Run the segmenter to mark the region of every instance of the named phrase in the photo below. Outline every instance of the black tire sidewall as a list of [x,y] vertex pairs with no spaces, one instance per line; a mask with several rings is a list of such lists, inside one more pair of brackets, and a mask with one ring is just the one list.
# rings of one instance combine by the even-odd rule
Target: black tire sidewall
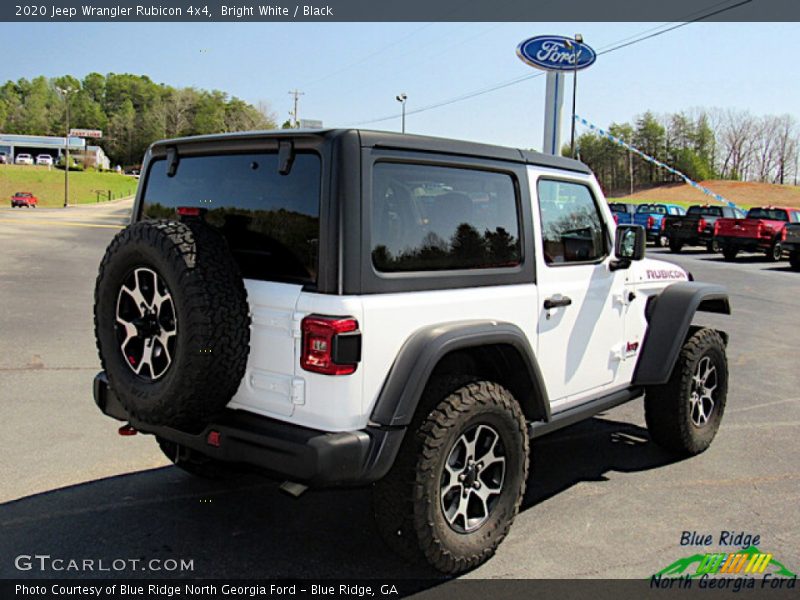
[[[457,556],[478,555],[494,548],[501,540],[507,530],[507,525],[515,516],[520,494],[525,482],[527,456],[523,440],[519,439],[519,429],[512,415],[500,406],[493,404],[477,406],[456,425],[448,430],[440,451],[435,455],[434,476],[417,483],[416,497],[430,498],[428,502],[416,504],[416,522],[433,524],[433,535],[449,553]],[[477,530],[467,533],[457,532],[449,525],[442,510],[440,482],[445,463],[455,443],[462,434],[480,424],[491,425],[498,433],[505,449],[506,469],[502,492],[488,519]],[[421,461],[425,461],[427,447],[423,446]]]
[[[97,310],[99,317],[113,323],[116,317],[116,305],[121,286],[131,271],[140,267],[152,269],[160,276],[173,297],[176,318],[177,334],[174,360],[162,377],[154,381],[148,381],[135,374],[126,362],[116,338],[114,327],[97,327],[98,342],[103,351],[104,365],[113,390],[125,390],[121,398],[126,409],[135,413],[138,418],[150,420],[154,413],[160,413],[162,409],[161,402],[171,388],[183,382],[177,381],[185,368],[189,352],[199,352],[199,348],[188,347],[192,324],[186,309],[186,303],[182,301],[184,292],[168,257],[147,244],[138,242],[124,246],[126,251],[108,264],[102,287],[98,295]],[[128,394],[136,397],[135,407],[125,400]]]
[[[152,425],[167,425],[184,429],[200,429],[226,406],[238,388],[244,375],[249,349],[250,321],[246,290],[238,267],[221,235],[203,222],[141,221],[126,228],[112,241],[100,266],[95,292],[95,329],[100,357],[111,387],[132,421]],[[177,334],[172,363],[164,374],[155,380],[137,375],[130,367],[116,339],[116,302],[125,279],[137,266],[154,270],[170,291],[175,311]]]
[[691,377],[684,377],[682,393],[686,414],[686,428],[692,441],[699,447],[708,447],[718,431],[724,413],[728,382],[727,363],[725,355],[722,350],[715,345],[709,345],[693,360],[687,363],[687,374],[693,374],[699,364],[705,357],[709,357],[716,368],[717,376],[717,393],[711,417],[706,424],[700,427],[696,426],[692,420],[690,399],[692,382]]

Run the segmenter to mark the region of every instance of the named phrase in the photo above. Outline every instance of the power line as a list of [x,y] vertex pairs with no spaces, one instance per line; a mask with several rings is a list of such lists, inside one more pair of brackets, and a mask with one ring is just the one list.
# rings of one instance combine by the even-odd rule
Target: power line
[[[540,77],[546,73],[542,71],[503,82],[463,94],[459,96],[421,107],[406,112],[406,115],[417,114],[466,100],[512,86],[525,81]],[[653,38],[686,26],[726,12],[752,2],[754,0],[742,0],[738,3],[702,15],[693,19],[682,22],[668,28],[629,41],[630,37],[614,43],[598,53],[598,55],[611,53],[615,51]],[[382,122],[399,118],[398,114],[354,123],[354,125],[362,125]],[[704,10],[717,7],[730,0],[724,0],[708,6]],[[702,11],[696,11],[687,16],[694,15]],[[645,31],[653,31],[653,28]]]

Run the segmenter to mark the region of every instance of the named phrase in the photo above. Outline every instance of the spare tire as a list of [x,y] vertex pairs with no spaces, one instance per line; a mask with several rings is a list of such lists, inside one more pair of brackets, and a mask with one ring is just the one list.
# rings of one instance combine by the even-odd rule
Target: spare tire
[[112,240],[100,265],[95,290],[95,333],[100,359],[112,389],[132,419],[142,423],[188,429],[200,428],[225,406],[236,392],[244,374],[249,351],[250,321],[246,292],[240,272],[221,234],[197,218],[183,222],[165,221],[142,221],[129,225]]

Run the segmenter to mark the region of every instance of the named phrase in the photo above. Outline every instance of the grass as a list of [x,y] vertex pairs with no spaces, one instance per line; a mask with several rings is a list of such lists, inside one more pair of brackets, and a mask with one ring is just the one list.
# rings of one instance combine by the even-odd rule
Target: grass
[[[64,171],[43,166],[0,165],[0,202],[4,203],[9,202],[12,195],[17,192],[31,192],[38,198],[40,206],[63,206],[64,198]],[[97,203],[99,190],[103,193],[99,195],[101,201],[106,200],[109,190],[113,199],[133,196],[139,181],[132,177],[111,172],[101,172],[89,171],[81,172],[71,171],[69,175],[69,204],[80,204]]]

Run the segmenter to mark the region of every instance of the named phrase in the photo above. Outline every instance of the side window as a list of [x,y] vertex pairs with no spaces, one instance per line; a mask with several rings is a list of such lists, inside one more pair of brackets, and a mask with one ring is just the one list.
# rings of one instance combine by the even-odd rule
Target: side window
[[537,186],[542,226],[543,248],[545,263],[554,265],[572,263],[597,261],[607,255],[605,228],[602,217],[590,189],[585,185],[569,182],[540,179]]
[[381,272],[403,272],[513,267],[521,263],[521,251],[518,200],[514,179],[508,174],[471,169],[414,164],[379,162],[373,167],[371,242],[371,254],[374,267]]

